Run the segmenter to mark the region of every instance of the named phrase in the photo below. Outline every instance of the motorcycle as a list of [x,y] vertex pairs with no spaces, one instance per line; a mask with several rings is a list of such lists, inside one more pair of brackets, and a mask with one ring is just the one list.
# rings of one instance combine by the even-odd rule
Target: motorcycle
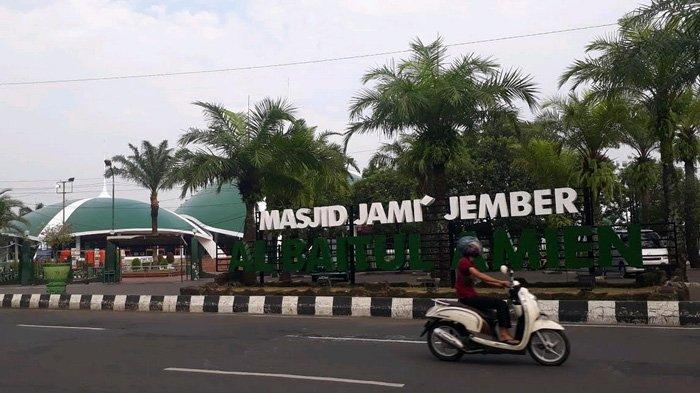
[[530,354],[533,359],[543,366],[559,366],[565,362],[570,352],[570,345],[563,328],[559,323],[551,320],[539,309],[536,298],[513,277],[513,272],[504,265],[500,270],[508,279],[510,283],[508,290],[508,302],[512,320],[515,320],[515,339],[520,341],[516,344],[510,344],[499,341],[498,329],[495,309],[487,313],[451,300],[434,299],[435,305],[426,312],[427,321],[421,337],[427,334],[427,344],[432,354],[439,359],[445,361],[456,361],[466,354]]

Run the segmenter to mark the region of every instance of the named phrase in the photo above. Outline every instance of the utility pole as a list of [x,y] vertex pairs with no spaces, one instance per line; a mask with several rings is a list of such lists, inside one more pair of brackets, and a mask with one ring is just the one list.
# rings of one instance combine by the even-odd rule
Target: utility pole
[[[73,193],[73,183],[76,178],[72,177],[65,180],[59,180],[56,184],[56,192],[62,194],[62,225],[66,224],[65,223],[65,217],[66,193]],[[66,191],[66,184],[70,184],[70,190]]]
[[112,201],[112,213],[111,234],[114,235],[115,231],[115,189],[114,170],[111,159],[105,159],[104,162],[106,167],[110,169],[110,172],[112,180],[112,193],[111,197]]

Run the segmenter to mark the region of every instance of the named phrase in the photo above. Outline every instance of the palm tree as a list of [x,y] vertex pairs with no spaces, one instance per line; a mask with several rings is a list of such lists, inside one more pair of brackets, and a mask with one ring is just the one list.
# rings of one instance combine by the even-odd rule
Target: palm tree
[[633,209],[633,221],[638,223],[650,221],[651,193],[658,179],[657,166],[653,154],[658,148],[659,142],[650,123],[649,115],[644,107],[636,106],[630,103],[626,123],[622,130],[621,141],[633,149],[635,153],[630,164],[625,169],[628,175],[626,179],[631,182],[627,185],[635,198],[635,203],[639,205],[639,210]]
[[182,181],[182,195],[202,187],[223,185],[232,182],[236,185],[246,208],[243,241],[250,242],[255,241],[255,204],[266,198],[278,201],[286,201],[292,197],[299,198],[308,197],[308,186],[304,181],[303,174],[309,169],[319,170],[322,166],[316,147],[313,129],[294,117],[295,109],[285,101],[266,98],[256,104],[250,114],[231,111],[218,104],[199,102],[193,104],[202,108],[208,124],[206,128],[191,128],[179,139],[184,148],[177,153],[179,163],[178,168],[179,177]]
[[653,0],[647,5],[642,5],[630,13],[623,19],[623,23],[632,26],[647,25],[651,25],[659,27],[670,26],[675,26],[691,33],[696,33],[700,31],[700,4],[695,0]]
[[687,255],[692,267],[700,267],[700,258],[698,254],[698,240],[700,236],[698,232],[700,210],[698,206],[698,180],[696,176],[697,169],[696,164],[700,156],[700,140],[698,136],[700,127],[700,92],[687,91],[683,97],[677,110],[676,123],[677,134],[675,147],[677,159],[684,163],[684,205],[682,211],[685,224],[685,240]]
[[20,201],[11,197],[9,193],[12,189],[2,189],[0,192],[0,232],[5,234],[12,233],[21,234],[24,228],[21,224],[26,223],[26,220],[19,214],[19,210],[23,208],[24,204]]
[[112,162],[117,165],[113,168],[115,175],[134,182],[150,191],[151,228],[153,235],[158,232],[158,213],[159,209],[158,192],[171,189],[177,182],[174,172],[175,161],[173,149],[168,147],[168,143],[165,139],[156,146],[145,140],[141,144],[141,150],[132,144],[127,145],[133,153],[129,156],[117,155],[112,158]]
[[[535,106],[536,89],[530,77],[517,70],[502,71],[497,63],[489,58],[483,58],[472,54],[448,61],[447,48],[439,38],[430,44],[424,44],[419,38],[410,44],[411,54],[409,58],[369,70],[362,78],[363,84],[374,83],[371,87],[366,88],[353,98],[350,109],[350,126],[346,133],[346,146],[353,135],[360,133],[381,132],[387,137],[409,136],[408,148],[404,156],[410,175],[419,178],[419,190],[442,200],[447,197],[448,189],[447,173],[450,166],[461,160],[466,153],[465,134],[474,136],[494,114],[512,111],[517,100],[523,100],[531,107]],[[434,272],[443,280],[450,280],[450,252],[447,226],[435,220],[423,229],[437,236],[437,249]],[[440,217],[441,211],[428,212],[428,216]],[[438,202],[437,207],[445,206]]]
[[360,133],[379,132],[390,138],[409,133],[412,139],[411,154],[416,172],[411,174],[420,178],[423,189],[435,197],[444,198],[447,193],[446,171],[448,164],[462,153],[461,135],[477,132],[491,113],[513,108],[515,101],[522,98],[531,107],[535,105],[536,89],[530,77],[516,70],[502,71],[497,63],[490,59],[468,54],[448,63],[445,44],[440,38],[427,45],[418,39],[411,43],[411,57],[400,61],[369,70],[362,78],[363,84],[374,83],[372,87],[363,89],[352,101],[350,111],[351,124],[346,134],[346,144],[353,135]]
[[[671,124],[671,111],[675,103],[688,88],[698,81],[700,70],[700,60],[697,34],[693,34],[689,27],[692,23],[677,23],[678,17],[656,19],[637,16],[646,14],[646,7],[621,20],[618,36],[598,38],[587,46],[586,52],[597,54],[577,61],[567,69],[560,80],[560,85],[573,80],[572,90],[584,83],[592,83],[593,90],[603,95],[614,95],[622,92],[640,101],[650,113],[655,134],[660,141],[660,151],[662,167],[662,181],[665,217],[670,221],[675,213],[673,196],[676,182],[673,146],[674,130]],[[654,2],[654,9],[660,10],[664,4],[673,2],[660,0]],[[665,19],[669,23],[660,23]]]
[[561,122],[561,138],[565,145],[577,152],[579,159],[579,169],[576,173],[576,183],[591,190],[591,204],[594,208],[594,220],[600,218],[600,206],[598,202],[602,193],[611,198],[616,184],[615,168],[607,154],[608,149],[618,147],[626,119],[627,108],[624,101],[617,98],[599,100],[590,93],[580,97],[572,92],[566,99],[553,99],[542,105],[545,110],[540,117]]

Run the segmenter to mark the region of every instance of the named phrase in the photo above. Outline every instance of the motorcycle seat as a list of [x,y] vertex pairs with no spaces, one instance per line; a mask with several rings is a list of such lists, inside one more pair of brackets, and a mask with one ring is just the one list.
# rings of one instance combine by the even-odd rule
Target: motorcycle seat
[[458,301],[446,300],[442,300],[441,302],[448,306],[453,307],[458,307],[462,308],[467,309],[477,314],[486,321],[490,322],[497,320],[497,314],[496,310],[490,309],[487,312],[465,305]]

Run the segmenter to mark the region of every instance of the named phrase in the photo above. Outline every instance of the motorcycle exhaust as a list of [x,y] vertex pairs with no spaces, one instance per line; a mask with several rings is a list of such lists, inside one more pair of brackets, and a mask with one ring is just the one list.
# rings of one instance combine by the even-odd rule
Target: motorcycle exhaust
[[433,330],[433,335],[435,335],[439,338],[444,342],[453,347],[460,350],[464,350],[464,345],[461,340],[457,337],[438,327]]

